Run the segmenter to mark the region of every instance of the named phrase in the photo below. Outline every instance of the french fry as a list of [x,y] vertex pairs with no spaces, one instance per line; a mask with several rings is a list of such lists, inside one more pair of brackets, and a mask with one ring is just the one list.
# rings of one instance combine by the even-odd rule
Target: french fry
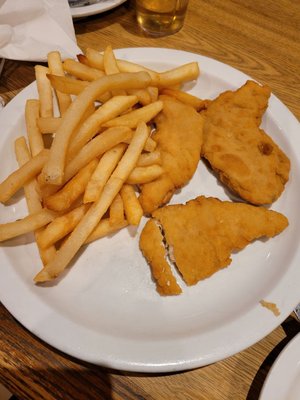
[[104,76],[104,72],[100,71],[97,69],[92,68],[85,64],[74,61],[76,60],[70,59],[66,59],[63,63],[63,69],[68,73],[82,80],[87,81],[93,81],[98,79]]
[[143,88],[149,86],[151,79],[147,73],[139,72],[140,73],[132,74],[122,73],[103,77],[93,82],[82,92],[78,96],[71,104],[64,116],[61,124],[55,135],[50,151],[49,158],[42,171],[42,178],[45,183],[60,184],[63,182],[66,157],[69,145],[69,142],[76,127],[87,109],[97,98],[100,94],[106,92],[107,90],[133,88]]
[[[49,74],[47,76],[53,88],[63,93],[75,95],[79,95],[87,86],[91,83],[87,81],[83,81],[66,76],[62,77],[57,75]],[[99,94],[99,95],[96,100],[102,103],[106,101],[110,98],[111,98],[111,94],[107,91],[107,92]]]
[[88,61],[87,57],[83,54],[78,54],[77,57],[78,61],[83,64],[89,66],[90,66],[88,62]]
[[62,120],[62,118],[60,117],[46,117],[42,118],[42,117],[37,120],[37,124],[38,128],[42,134],[51,134],[55,133],[61,124]]
[[113,224],[115,225],[111,225],[110,220],[109,218],[103,218],[98,224],[96,227],[86,240],[85,243],[86,244],[114,233],[127,226],[128,226],[128,222],[124,219],[117,224],[119,225]]
[[88,164],[84,167],[60,190],[54,194],[46,198],[44,201],[45,206],[52,210],[61,211],[69,209],[74,202],[78,199],[80,195],[84,193],[87,184],[98,163],[98,159],[94,159]]
[[[44,118],[40,117],[37,122],[38,127],[41,133],[44,134],[54,134],[58,129],[61,124],[63,118],[59,117],[52,117]],[[83,116],[79,124],[80,126],[94,111],[95,113],[95,106],[92,104],[86,111]]]
[[[143,72],[147,72],[150,75],[152,80],[156,82],[158,79],[158,73],[141,65],[136,64],[125,60],[117,60],[117,64],[120,71],[123,72],[132,72],[130,73],[145,71]],[[99,52],[96,50],[91,48],[87,48],[85,54],[88,61],[89,65],[95,68],[102,70],[104,70],[104,55]]]
[[124,184],[121,189],[120,192],[121,197],[123,201],[124,208],[126,219],[130,225],[138,225],[143,215],[143,210],[136,195],[136,193],[133,186],[128,184]]
[[152,98],[150,94],[147,89],[142,89],[130,90],[131,89],[127,90],[128,95],[134,95],[138,98],[138,102],[142,105],[144,106],[149,104],[152,102]]
[[[103,56],[103,67],[106,74],[107,75],[116,74],[120,72],[112,47],[110,45],[105,48],[105,50]],[[145,105],[150,104],[152,99],[150,94],[147,89],[130,89],[126,92],[130,95],[136,96],[137,97],[140,104]],[[126,91],[122,91],[113,91],[112,95],[120,94],[118,95],[122,94],[125,95]],[[86,62],[88,62],[87,58],[85,56]]]
[[155,150],[155,151],[144,153],[142,153],[138,160],[137,165],[139,167],[143,167],[155,164],[161,164],[161,155],[159,150]]
[[61,76],[54,74],[50,74],[50,72],[47,76],[47,77],[51,83],[52,87],[57,90],[61,92],[66,94],[70,94],[79,95],[90,83],[89,81],[85,81],[72,78],[74,77],[65,76]]
[[32,156],[37,155],[44,147],[44,143],[41,132],[39,128],[37,123],[39,116],[40,103],[39,100],[31,99],[26,101],[25,110],[25,119],[27,135],[29,141],[30,151]]
[[[108,75],[121,72],[120,71],[116,59],[114,55],[112,47],[109,44],[105,49],[103,56],[103,65],[105,73]],[[130,89],[132,90],[127,90],[128,95],[133,95],[137,96],[139,104],[146,105],[151,103],[151,98],[150,93],[146,90],[148,89]],[[125,95],[127,91],[118,91],[120,92],[113,91],[113,95],[121,94]],[[86,57],[87,63],[88,61]]]
[[[150,137],[149,136],[145,144],[144,151],[151,152],[152,152],[156,149],[157,145],[157,143]],[[128,137],[123,140],[123,143],[129,144],[131,140],[131,135],[128,136]]]
[[109,220],[111,225],[119,225],[124,219],[124,208],[123,201],[119,193],[118,193],[113,200],[110,206],[109,211]]
[[44,208],[41,210],[16,221],[0,224],[0,241],[7,240],[21,235],[27,233],[34,231],[46,225],[54,219],[58,214],[50,210]]
[[192,62],[178,67],[168,71],[160,73],[158,82],[155,84],[160,88],[167,87],[171,87],[185,82],[194,80],[198,78],[200,72],[199,67],[197,62]]
[[51,86],[50,82],[47,77],[49,70],[48,68],[40,65],[35,65],[35,74],[38,93],[39,97],[40,105],[40,116],[45,117],[49,117],[53,116],[53,95]]
[[[172,96],[200,111],[207,107],[207,102],[180,90],[183,83],[196,79],[199,74],[198,63],[190,63],[162,72],[156,72],[141,65],[117,59],[111,46],[107,46],[103,53],[90,49],[77,56],[79,62],[69,59],[62,62],[58,51],[50,52],[47,57],[48,68],[37,65],[35,69],[39,100],[28,100],[25,109],[25,118],[30,151],[23,136],[15,141],[15,151],[19,167],[0,184],[0,201],[6,203],[20,188],[24,188],[29,215],[17,221],[0,224],[0,241],[33,231],[44,267],[34,278],[35,282],[40,283],[55,279],[63,272],[82,245],[116,232],[129,224],[138,226],[144,213],[134,186],[153,181],[163,174],[160,151],[156,149],[157,143],[149,136],[152,126],[151,121],[162,110],[163,104],[158,95]],[[53,117],[53,95],[55,91],[61,117]]]
[[[126,60],[121,60],[117,59],[117,66],[121,72],[134,72],[143,71],[147,72],[151,77],[153,86],[164,87],[171,87],[183,83],[187,81],[191,81],[195,79],[199,76],[199,68],[198,63],[194,62],[188,63],[183,65],[164,72],[157,72],[140,65],[130,62]],[[104,56],[99,52],[91,48],[87,48],[85,54],[89,64],[93,67],[103,70],[104,68]]]
[[146,142],[144,149],[146,151],[151,152],[155,150],[157,146],[157,143],[150,137],[149,137]]
[[49,149],[44,149],[19,168],[10,174],[0,185],[0,202],[4,203],[8,201],[24,184],[34,178],[42,169],[44,165],[48,159],[49,153]]
[[142,121],[146,123],[150,121],[162,110],[163,106],[163,101],[157,101],[148,105],[132,111],[128,113],[121,116],[115,118],[103,123],[103,127],[123,126],[127,126],[131,128],[135,128],[138,124],[138,123]]
[[[28,211],[30,214],[35,213],[41,210],[42,206],[39,195],[39,189],[35,177],[27,181],[24,185],[24,190]],[[27,145],[25,137],[21,136],[16,139],[14,145],[16,158],[20,168],[21,167],[28,162],[31,158],[30,152]]]
[[[120,71],[117,65],[116,61],[111,45],[109,45],[105,48],[104,52],[103,57],[104,70],[106,75],[109,75],[119,73]],[[116,90],[112,91],[112,96],[119,95],[126,95],[126,91],[124,90]]]
[[88,238],[108,209],[117,193],[119,192],[123,184],[127,179],[134,167],[144,147],[147,138],[149,134],[148,128],[144,123],[140,123],[138,126],[130,144],[115,170],[107,182],[99,199],[92,205],[76,227],[58,251],[55,256],[35,277],[35,282],[45,282],[56,278],[61,274],[78,251]]
[[[70,180],[78,171],[85,166],[90,162],[103,154],[125,140],[130,143],[132,136],[132,132],[129,128],[125,127],[116,127],[114,128],[110,128],[103,132],[99,135],[86,144],[76,156],[67,164],[65,172],[64,180],[63,184]],[[62,185],[46,185],[41,187],[43,192],[46,187],[45,194],[41,197],[45,198],[55,193],[60,189],[61,189]],[[40,175],[37,179],[41,185],[44,181],[40,181]]]
[[99,162],[86,187],[83,199],[83,203],[87,203],[96,201],[100,196],[103,189],[106,183],[126,149],[127,145],[121,143],[104,153]]
[[129,128],[125,127],[116,127],[114,128],[110,128],[103,132],[99,135],[86,144],[74,158],[67,164],[65,172],[65,182],[72,178],[77,172],[89,162],[95,158],[98,157],[118,144],[123,142],[126,137],[131,136],[132,132]]
[[88,205],[82,205],[61,216],[56,217],[52,222],[47,225],[41,233],[39,237],[39,244],[42,249],[45,249],[53,245],[70,233],[76,226],[83,217],[87,211],[89,207]]
[[86,119],[73,139],[68,152],[68,159],[74,157],[78,152],[89,140],[93,138],[98,131],[102,124],[115,117],[121,114],[132,107],[138,100],[136,96],[128,96],[115,96],[99,107],[90,117]]
[[[33,178],[24,185],[24,192],[28,210],[30,215],[38,212],[42,210],[42,205],[40,199],[38,187],[36,179]],[[15,140],[15,152],[16,156],[19,166],[23,165],[30,160],[31,156],[24,137],[20,137]],[[39,252],[43,265],[50,261],[54,256],[56,252],[56,247],[52,246],[42,249],[39,243],[40,234],[43,230],[43,227],[34,231],[35,238]]]
[[39,183],[39,177],[38,175],[37,180],[38,186],[41,199],[43,204],[44,200],[57,192],[61,189],[63,185],[60,186],[47,184],[42,186]]
[[[47,57],[48,65],[50,73],[56,75],[61,76],[65,76],[60,54],[58,51],[53,51],[48,53]],[[56,91],[56,95],[57,97],[60,114],[63,115],[68,108],[71,103],[72,100],[70,95],[68,94],[63,93],[59,91]]]
[[151,102],[157,101],[158,99],[159,92],[158,88],[153,86],[149,86],[146,90],[147,90],[151,99]]
[[180,101],[193,107],[197,111],[199,111],[205,108],[206,108],[208,100],[203,100],[197,97],[183,91],[169,88],[165,88],[161,90],[161,94],[164,94],[175,98]]
[[66,167],[64,179],[63,184],[59,185],[55,185],[49,184],[43,185],[43,181],[40,174],[38,177],[38,181],[41,186],[42,192],[46,193],[42,197],[44,198],[55,193],[81,169],[91,161],[96,158],[100,156],[118,144],[124,142],[125,140],[130,143],[132,136],[132,132],[129,128],[125,127],[118,127],[114,128],[110,128],[105,131],[100,135],[97,136],[84,146],[78,154],[68,163]]
[[142,167],[135,167],[134,169],[129,176],[126,182],[126,183],[133,184],[142,184],[150,182],[156,179],[163,174],[164,170],[163,169],[160,165],[154,164],[155,165],[151,165]]
[[107,45],[105,49],[103,55],[103,64],[104,70],[107,75],[118,73],[120,72],[114,55],[113,50],[111,45]]

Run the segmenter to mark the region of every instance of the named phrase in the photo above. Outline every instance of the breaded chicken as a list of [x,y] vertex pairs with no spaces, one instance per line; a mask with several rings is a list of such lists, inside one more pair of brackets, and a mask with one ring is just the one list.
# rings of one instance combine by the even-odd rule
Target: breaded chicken
[[272,203],[280,196],[289,177],[290,163],[289,159],[274,141],[259,127],[264,112],[268,104],[270,89],[265,86],[261,86],[253,81],[249,81],[237,91],[228,91],[223,93],[211,102],[206,113],[204,128],[204,141],[202,149],[202,154],[209,162],[213,169],[218,173],[220,180],[243,199],[253,204],[259,205]]
[[[169,205],[156,210],[152,214],[152,219],[147,222],[141,234],[140,243],[140,248],[151,267],[154,279],[156,279],[158,292],[162,294],[179,294],[178,289],[170,278],[170,269],[166,267],[166,259],[164,252],[158,251],[164,241],[172,252],[172,257],[180,274],[187,285],[194,285],[199,281],[208,277],[231,263],[231,252],[242,249],[252,241],[261,237],[272,237],[283,231],[289,225],[286,217],[280,213],[244,203],[235,203],[227,201],[222,201],[216,198],[200,196],[184,205]],[[160,236],[160,228],[164,235],[164,240]],[[175,290],[171,291],[174,286]]]
[[156,282],[158,292],[163,295],[180,294],[182,291],[173,274],[170,266],[167,261],[167,251],[163,244],[164,238],[162,233],[158,225],[154,219],[150,219],[146,224],[140,237],[140,245],[144,255],[151,265],[152,274]]
[[197,167],[200,158],[202,143],[203,117],[196,112],[194,108],[171,97],[163,95],[159,97],[163,102],[163,109],[155,119],[157,129],[153,137],[161,154],[161,164],[164,171],[163,175],[154,181],[146,184],[142,185],[139,199],[145,213],[148,214],[169,201],[175,191],[185,185],[192,177]]

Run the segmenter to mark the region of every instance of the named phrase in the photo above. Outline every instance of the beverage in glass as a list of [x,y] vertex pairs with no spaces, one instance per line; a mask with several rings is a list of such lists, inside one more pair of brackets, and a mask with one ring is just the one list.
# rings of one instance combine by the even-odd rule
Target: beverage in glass
[[136,14],[138,23],[142,30],[151,35],[158,36],[162,36],[172,34],[178,31],[182,28],[188,4],[188,0],[136,0]]

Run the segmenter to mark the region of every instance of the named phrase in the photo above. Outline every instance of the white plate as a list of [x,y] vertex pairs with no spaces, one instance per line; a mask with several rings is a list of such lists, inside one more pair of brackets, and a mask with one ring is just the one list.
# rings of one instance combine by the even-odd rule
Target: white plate
[[[182,295],[175,297],[162,297],[158,295],[148,267],[138,248],[139,235],[145,220],[137,230],[127,229],[92,244],[82,251],[64,277],[57,283],[43,287],[34,285],[32,279],[41,266],[35,245],[31,235],[13,240],[0,247],[1,270],[0,289],[0,299],[12,314],[27,328],[46,342],[71,355],[90,362],[118,369],[147,372],[159,372],[181,370],[202,366],[223,359],[252,345],[268,334],[288,316],[299,301],[300,262],[299,245],[300,221],[298,217],[300,200],[299,181],[299,150],[300,146],[299,123],[291,112],[272,94],[269,106],[262,124],[289,156],[292,163],[290,179],[283,194],[271,208],[284,213],[290,219],[290,226],[280,235],[267,241],[257,241],[233,256],[232,264],[212,277],[184,290]],[[223,90],[238,88],[248,79],[246,75],[217,61],[195,54],[167,49],[146,48],[118,49],[116,56],[159,70],[164,70],[192,61],[198,61],[201,69],[201,75],[197,83],[186,85],[189,91],[204,98],[213,98]],[[35,84],[31,84],[10,102],[1,114],[0,156],[1,162],[0,180],[16,167],[13,152],[13,139],[24,132],[24,107],[26,99],[36,97]],[[201,194],[227,199],[227,193],[201,161],[199,167],[190,183],[172,198],[172,203],[184,202]],[[0,206],[0,218],[2,222],[16,219],[26,214],[25,204],[20,195],[18,201],[8,207]],[[259,303],[261,299],[275,303],[281,312],[278,317]]]
[[259,398],[259,400],[299,400],[300,398],[300,333],[291,340],[281,353],[273,365],[268,375]]
[[101,0],[97,3],[80,7],[70,7],[72,18],[76,19],[77,18],[81,18],[98,14],[112,9],[120,5],[126,1],[127,0]]

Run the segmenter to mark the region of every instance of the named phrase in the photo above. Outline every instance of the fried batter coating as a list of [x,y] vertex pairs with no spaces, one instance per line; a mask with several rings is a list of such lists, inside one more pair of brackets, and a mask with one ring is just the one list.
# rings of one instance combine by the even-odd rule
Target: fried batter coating
[[152,218],[147,223],[142,232],[140,238],[140,246],[146,259],[151,263],[152,274],[156,282],[158,292],[162,295],[167,295],[180,294],[182,291],[175,278],[167,261],[167,253],[163,243],[164,238],[158,225]]
[[247,81],[247,83],[236,91],[227,91],[218,96],[215,100],[211,102],[206,113],[204,128],[204,143],[202,149],[202,155],[207,159],[214,170],[218,173],[220,180],[243,199],[253,204],[259,205],[272,203],[280,196],[289,177],[290,163],[289,159],[274,141],[259,127],[264,112],[268,104],[270,89],[266,86],[261,86],[252,81]]
[[[161,275],[164,271],[165,257],[157,253],[157,246],[161,246],[162,240],[154,240],[149,233],[149,225],[153,225],[153,220],[157,221],[162,227],[167,245],[173,250],[174,261],[183,279],[187,285],[194,285],[199,281],[208,277],[231,263],[231,253],[235,250],[241,250],[252,241],[261,237],[272,237],[283,231],[289,225],[286,217],[280,213],[243,203],[235,203],[227,201],[222,201],[216,198],[200,196],[184,205],[169,205],[156,210],[152,214],[152,220],[148,221],[144,229],[140,243],[140,247],[151,267],[155,279],[157,269],[160,273],[160,281],[164,280]],[[176,293],[164,293],[158,283],[158,291],[163,294],[178,294]],[[152,254],[156,254],[154,266]]]
[[160,206],[168,202],[176,190],[186,184],[192,177],[197,167],[200,157],[203,138],[203,117],[196,112],[194,108],[171,97],[163,95],[159,97],[163,102],[163,109],[155,119],[157,130],[152,138],[157,142],[157,147],[161,154],[161,164],[164,171],[163,175],[154,181],[146,184],[142,185],[139,199],[145,213],[149,214]]

